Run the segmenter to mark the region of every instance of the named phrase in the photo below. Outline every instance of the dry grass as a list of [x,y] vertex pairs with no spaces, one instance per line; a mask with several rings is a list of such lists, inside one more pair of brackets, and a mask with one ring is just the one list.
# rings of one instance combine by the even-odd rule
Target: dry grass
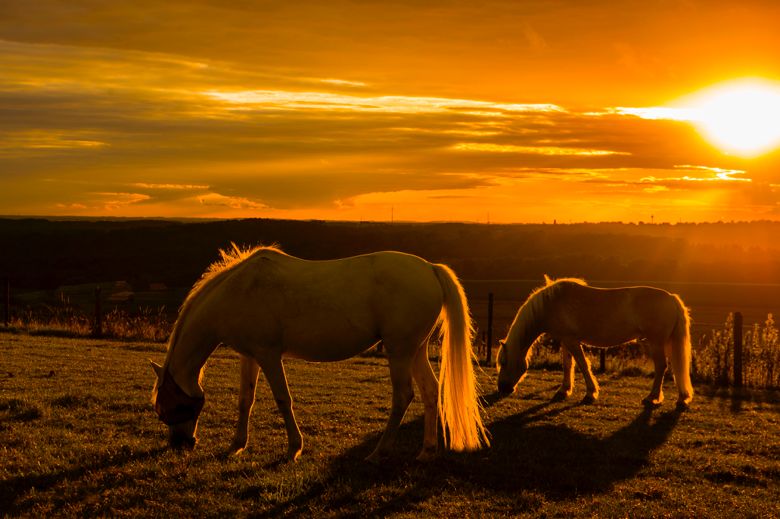
[[[771,313],[763,323],[756,323],[744,332],[743,341],[743,361],[742,372],[744,385],[749,387],[768,388],[780,388],[780,333]],[[729,314],[723,328],[704,335],[694,353],[694,374],[697,379],[720,385],[727,385],[734,381],[734,367],[733,363],[734,349],[733,329],[734,321],[733,314]]]
[[[61,304],[39,306],[34,309],[28,308],[11,319],[9,325],[10,329],[30,334],[78,338],[79,337],[91,337],[96,335],[96,325],[94,316],[89,316],[78,308],[65,301]],[[102,316],[99,336],[103,338],[137,341],[163,342],[167,340],[173,324],[172,320],[164,307],[154,308],[143,307],[132,313],[118,308],[113,308]]]
[[[580,378],[573,402],[550,403],[561,373],[533,369],[515,396],[500,401],[488,395],[485,412],[494,447],[472,454],[446,453],[431,464],[417,464],[413,459],[422,440],[422,404],[415,400],[400,431],[397,455],[379,469],[361,461],[375,445],[387,419],[390,398],[389,379],[383,358],[360,358],[328,365],[291,361],[286,363],[296,410],[306,443],[300,463],[281,463],[286,447],[282,424],[265,383],[259,386],[248,451],[239,457],[223,458],[236,417],[237,359],[229,350],[220,350],[211,358],[204,382],[207,398],[201,422],[200,443],[193,453],[181,454],[164,449],[164,426],[158,422],[148,402],[153,376],[146,359],[162,360],[162,345],[0,334],[0,515],[23,516],[315,516],[363,517],[368,516],[621,516],[776,517],[780,474],[780,407],[776,393],[756,391],[738,394],[699,387],[693,408],[684,414],[673,411],[673,385],[665,387],[670,401],[661,409],[645,412],[639,403],[650,387],[649,378],[601,375],[602,399],[596,406],[580,406],[576,400],[583,393]],[[492,372],[480,374],[484,389],[490,394],[496,381]]]

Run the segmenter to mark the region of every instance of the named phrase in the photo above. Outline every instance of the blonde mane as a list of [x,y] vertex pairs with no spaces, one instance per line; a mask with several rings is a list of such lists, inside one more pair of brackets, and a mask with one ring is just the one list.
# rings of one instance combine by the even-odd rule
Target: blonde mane
[[[547,305],[554,300],[566,284],[576,284],[582,286],[588,286],[584,279],[571,277],[552,279],[545,274],[545,284],[533,290],[519,309],[512,324],[510,329],[524,334],[528,333],[545,313]],[[529,343],[529,356],[531,352]]]
[[168,350],[172,349],[185,318],[195,299],[218,279],[251,257],[259,253],[268,251],[286,255],[277,244],[266,246],[260,245],[252,247],[240,247],[231,241],[231,248],[219,250],[220,258],[210,265],[192,287],[180,308],[178,317],[172,330],[168,343]]
[[535,317],[542,310],[545,303],[556,296],[562,289],[565,284],[576,284],[582,286],[588,286],[584,279],[571,277],[553,279],[545,275],[545,285],[538,287],[531,292],[523,306],[530,303],[531,307],[529,309]]

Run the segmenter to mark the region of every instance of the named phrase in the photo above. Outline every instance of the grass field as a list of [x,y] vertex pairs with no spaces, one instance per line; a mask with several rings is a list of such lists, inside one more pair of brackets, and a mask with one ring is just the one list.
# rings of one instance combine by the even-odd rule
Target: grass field
[[162,362],[165,348],[160,344],[87,340],[0,334],[0,516],[297,516],[320,517],[413,516],[480,517],[484,516],[777,517],[780,513],[780,396],[775,392],[734,393],[698,386],[692,409],[683,413],[674,412],[675,390],[671,381],[666,385],[667,404],[649,413],[639,405],[651,382],[647,377],[600,375],[601,401],[593,406],[578,405],[583,385],[579,379],[572,402],[550,403],[561,373],[533,370],[514,396],[499,401],[492,397],[496,377],[491,370],[479,375],[486,395],[485,417],[494,444],[490,449],[468,454],[446,453],[428,465],[413,461],[422,441],[422,403],[415,399],[400,431],[397,454],[380,468],[362,462],[378,441],[389,412],[390,386],[384,359],[364,357],[325,366],[292,360],[285,363],[305,444],[302,460],[293,464],[281,462],[287,446],[283,426],[266,384],[260,383],[250,430],[250,448],[239,457],[224,457],[235,424],[238,377],[236,354],[220,349],[211,357],[204,381],[207,398],[200,425],[200,444],[191,454],[166,450],[163,426],[153,413],[149,400],[153,375],[146,359]]

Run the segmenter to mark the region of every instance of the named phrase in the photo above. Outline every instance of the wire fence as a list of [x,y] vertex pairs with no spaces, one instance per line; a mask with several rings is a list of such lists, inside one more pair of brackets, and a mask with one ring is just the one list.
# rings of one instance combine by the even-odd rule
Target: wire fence
[[[741,312],[729,312],[724,323],[698,322],[697,327],[705,330],[693,346],[692,370],[694,379],[712,384],[769,388],[780,388],[780,339],[774,317],[770,312],[763,322],[745,323]],[[6,330],[17,330],[35,334],[102,337],[130,340],[166,341],[176,317],[165,308],[137,307],[133,310],[107,305],[108,298],[99,285],[94,288],[92,312],[84,311],[84,306],[71,303],[67,297],[61,295],[59,300],[34,309],[29,307],[12,308],[10,280],[6,277],[3,281],[4,325]],[[487,304],[486,312],[479,310],[478,331],[475,341],[475,353],[482,364],[489,366],[494,364],[501,329],[495,326],[495,304],[502,304],[504,309],[518,306],[515,301],[498,300],[491,291],[486,299],[474,302]],[[633,342],[609,348],[593,348],[586,345],[586,350],[598,357],[598,370],[604,373],[608,368],[608,362],[624,370],[628,361],[646,357],[642,341]],[[560,346],[542,336],[533,347],[538,350],[535,361],[537,365],[560,369]],[[438,356],[440,345],[432,344],[430,354],[434,357]],[[502,318],[504,332],[507,327],[507,318],[505,310]],[[381,354],[381,343],[376,351]]]

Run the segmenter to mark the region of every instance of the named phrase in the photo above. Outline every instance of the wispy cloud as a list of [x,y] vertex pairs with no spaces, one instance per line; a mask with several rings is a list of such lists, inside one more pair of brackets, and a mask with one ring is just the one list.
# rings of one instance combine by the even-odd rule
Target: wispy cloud
[[409,114],[420,113],[438,113],[452,111],[460,111],[476,115],[499,116],[504,112],[525,113],[534,113],[565,112],[563,108],[553,104],[500,103],[474,100],[431,97],[397,96],[386,96],[368,97],[320,92],[303,92],[272,90],[247,90],[245,91],[207,91],[203,93],[207,97],[233,105],[235,109],[262,109],[295,110],[299,109],[368,112],[401,113]]
[[522,146],[507,144],[481,143],[457,143],[452,146],[453,150],[464,151],[491,152],[502,153],[533,154],[555,156],[563,156],[567,155],[576,156],[588,156],[595,157],[615,155],[630,155],[630,153],[617,151],[592,149],[569,147],[547,146],[543,145],[535,146]]
[[86,194],[92,196],[97,202],[91,206],[109,212],[113,212],[129,206],[150,200],[151,196],[142,193],[122,192],[95,192]]
[[198,201],[201,205],[210,206],[216,206],[225,207],[233,209],[248,209],[257,210],[267,208],[264,204],[242,197],[222,195],[218,193],[210,193],[198,197]]
[[139,188],[154,190],[204,190],[209,188],[209,185],[187,184],[176,184],[168,183],[164,184],[156,183],[135,182],[128,185]]
[[106,142],[88,138],[89,134],[81,131],[31,130],[8,131],[0,141],[0,155],[9,154],[29,154],[37,151],[93,149],[108,146]]

